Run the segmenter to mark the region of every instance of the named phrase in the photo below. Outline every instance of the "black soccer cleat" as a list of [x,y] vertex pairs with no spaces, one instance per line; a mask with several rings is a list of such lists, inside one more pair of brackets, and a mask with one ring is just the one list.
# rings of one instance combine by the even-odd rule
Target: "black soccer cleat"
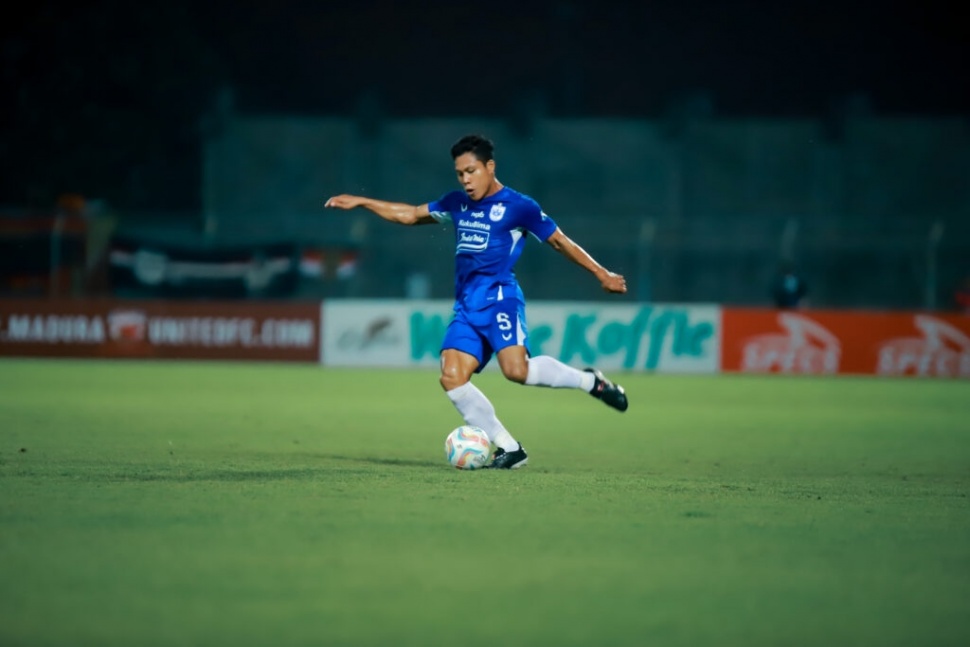
[[492,469],[517,469],[526,465],[528,461],[527,454],[520,443],[519,449],[509,452],[501,448],[497,448],[494,453],[492,462],[487,466]]
[[594,368],[586,368],[585,371],[593,374],[595,378],[595,384],[590,394],[594,397],[601,400],[611,407],[621,412],[627,411],[628,405],[628,401],[623,387],[615,384],[604,376],[602,372]]

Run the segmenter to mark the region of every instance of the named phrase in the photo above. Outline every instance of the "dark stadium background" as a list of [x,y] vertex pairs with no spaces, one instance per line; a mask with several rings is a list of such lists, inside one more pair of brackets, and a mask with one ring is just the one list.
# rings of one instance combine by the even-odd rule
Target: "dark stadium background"
[[0,104],[0,150],[5,166],[0,178],[0,205],[48,206],[64,190],[100,197],[120,208],[198,208],[200,120],[225,86],[232,88],[240,112],[346,116],[371,105],[388,117],[507,114],[523,101],[540,101],[551,116],[662,116],[697,93],[705,93],[719,116],[823,116],[839,112],[852,97],[861,98],[878,114],[924,116],[970,114],[970,94],[966,90],[968,39],[954,2],[754,2],[586,2],[578,1],[406,2],[382,0],[351,2],[262,2],[257,0],[40,2],[8,7],[0,27],[4,100]]

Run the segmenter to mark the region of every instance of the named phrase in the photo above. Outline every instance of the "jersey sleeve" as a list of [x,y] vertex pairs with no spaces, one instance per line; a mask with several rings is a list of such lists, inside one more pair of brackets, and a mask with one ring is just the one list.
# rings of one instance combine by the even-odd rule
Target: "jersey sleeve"
[[554,220],[546,214],[534,200],[529,200],[523,214],[522,226],[540,241],[545,242],[556,230],[558,226]]
[[444,195],[437,200],[428,203],[428,207],[431,217],[438,222],[448,222],[452,221],[451,213],[453,201],[451,193]]

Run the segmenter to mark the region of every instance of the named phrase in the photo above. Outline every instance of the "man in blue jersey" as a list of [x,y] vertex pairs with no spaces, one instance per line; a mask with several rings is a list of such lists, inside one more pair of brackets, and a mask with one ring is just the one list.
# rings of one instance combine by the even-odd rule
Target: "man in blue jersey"
[[463,190],[451,192],[432,202],[417,206],[345,194],[328,198],[325,207],[345,209],[366,208],[385,220],[409,226],[449,221],[454,225],[456,241],[455,312],[442,344],[440,384],[466,423],[483,429],[496,447],[490,468],[515,469],[527,464],[527,452],[497,418],[493,405],[471,381],[472,374],[480,372],[495,354],[505,378],[524,385],[581,389],[621,412],[629,407],[625,391],[593,367],[580,371],[549,356],[529,356],[524,296],[512,270],[524,247],[526,234],[531,234],[594,275],[608,293],[626,293],[625,277],[607,270],[571,239],[541,209],[535,200],[504,185],[496,177],[492,142],[479,135],[467,135],[455,143],[451,150],[457,176]]

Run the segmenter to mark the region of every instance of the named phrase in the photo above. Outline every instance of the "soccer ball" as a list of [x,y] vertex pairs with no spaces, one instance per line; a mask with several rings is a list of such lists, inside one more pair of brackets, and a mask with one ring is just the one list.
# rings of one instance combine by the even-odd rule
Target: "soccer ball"
[[480,428],[463,424],[449,433],[445,442],[445,454],[449,463],[456,468],[470,470],[482,468],[487,464],[491,454],[491,445],[487,434]]

